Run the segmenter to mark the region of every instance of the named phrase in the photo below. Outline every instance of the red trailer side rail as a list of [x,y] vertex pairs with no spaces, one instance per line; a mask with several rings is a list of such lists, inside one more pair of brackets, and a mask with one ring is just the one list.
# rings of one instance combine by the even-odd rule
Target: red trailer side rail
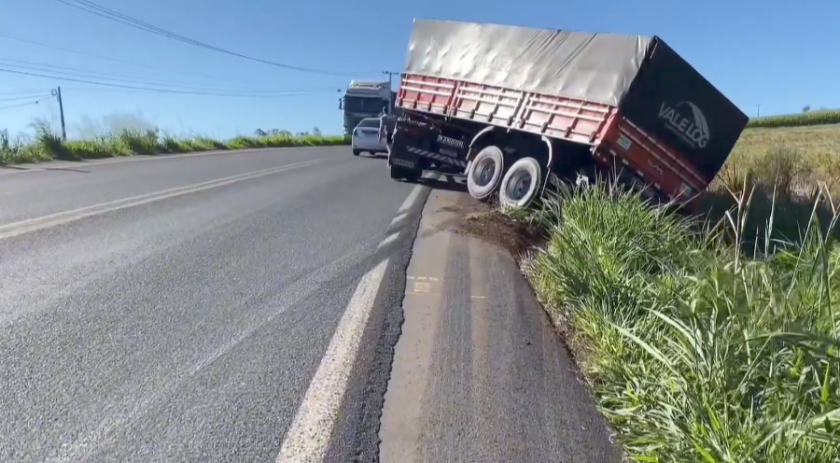
[[402,109],[485,123],[505,128],[515,129],[592,146],[596,161],[607,169],[617,165],[624,166],[669,197],[678,197],[684,192],[689,196],[704,191],[708,183],[680,152],[664,144],[621,115],[616,107],[587,101],[508,89],[463,81],[411,74],[402,74],[396,105]]
[[615,165],[613,157],[617,157],[623,165],[633,171],[646,182],[672,198],[683,196],[690,197],[703,192],[710,182],[704,179],[696,168],[690,164],[683,154],[647,133],[627,118],[619,115],[614,125],[610,127],[604,141],[595,152],[596,160],[603,164]]

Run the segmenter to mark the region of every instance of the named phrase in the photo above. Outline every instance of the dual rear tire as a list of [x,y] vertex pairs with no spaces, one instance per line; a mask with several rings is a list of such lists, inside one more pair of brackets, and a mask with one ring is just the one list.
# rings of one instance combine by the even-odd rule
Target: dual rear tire
[[534,200],[541,190],[543,172],[540,163],[532,157],[525,157],[517,160],[505,170],[505,156],[501,149],[496,146],[487,146],[481,150],[471,162],[467,171],[467,184],[470,195],[476,199],[483,201],[488,201],[494,193],[498,192],[499,203],[504,207],[522,208],[527,206]]
[[467,172],[467,184],[470,195],[476,199],[483,201],[487,201],[498,188],[503,178],[505,161],[503,152],[496,146],[487,146],[481,150],[471,162]]
[[521,208],[527,207],[537,196],[540,193],[542,184],[542,168],[539,162],[535,158],[529,157],[525,157],[519,159],[511,165],[504,176],[499,189],[499,204],[504,207]]

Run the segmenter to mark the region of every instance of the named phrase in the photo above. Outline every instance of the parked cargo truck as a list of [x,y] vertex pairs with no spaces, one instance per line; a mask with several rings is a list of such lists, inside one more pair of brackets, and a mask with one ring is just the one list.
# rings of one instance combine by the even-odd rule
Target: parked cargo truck
[[593,180],[598,173],[616,177],[623,183],[663,199],[687,200],[703,193],[722,166],[747,123],[749,118],[659,37],[602,34],[435,20],[416,20],[396,103],[402,114],[396,124],[388,164],[392,179],[416,180],[424,170],[464,173],[470,195],[483,201],[498,193],[500,204],[523,207],[544,191],[547,185],[583,175]]

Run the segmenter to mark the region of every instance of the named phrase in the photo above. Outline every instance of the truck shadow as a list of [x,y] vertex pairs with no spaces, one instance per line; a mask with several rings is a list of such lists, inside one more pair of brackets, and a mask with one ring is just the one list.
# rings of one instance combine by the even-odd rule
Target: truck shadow
[[364,159],[388,160],[387,159],[387,154],[378,153],[373,155],[366,153],[359,155],[359,157],[357,158]]
[[447,174],[440,174],[440,179],[430,178],[422,178],[417,181],[417,183],[431,188],[434,190],[439,190],[459,192],[464,193],[468,193],[466,179],[462,176]]

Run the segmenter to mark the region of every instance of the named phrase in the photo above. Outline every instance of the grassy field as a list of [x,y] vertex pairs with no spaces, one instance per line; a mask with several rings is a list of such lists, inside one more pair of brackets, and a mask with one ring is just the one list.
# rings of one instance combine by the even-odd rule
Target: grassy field
[[840,462],[840,249],[837,238],[840,126],[747,130],[706,200],[712,216],[688,218],[648,205],[639,195],[622,193],[605,186],[563,191],[558,199],[546,201],[523,217],[542,226],[549,244],[526,259],[523,268],[550,315],[563,330],[596,397],[598,406],[611,424],[628,456],[632,461],[677,463]]
[[720,186],[722,181],[731,182],[746,175],[767,183],[768,179],[777,179],[794,188],[801,189],[812,188],[816,182],[828,182],[833,188],[840,178],[840,125],[818,125],[772,129],[748,129],[743,133],[718,179],[715,186]]
[[808,126],[830,124],[840,124],[840,110],[818,110],[805,113],[767,117],[751,119],[747,126],[751,128],[774,128],[785,127]]
[[[814,208],[814,195],[820,185],[824,186],[831,198],[840,199],[840,125],[821,125],[771,129],[749,129],[744,132],[723,169],[710,187],[706,200],[706,209],[715,221],[721,219],[727,210],[736,205],[728,190],[739,192],[744,189],[745,179],[748,185],[756,187],[745,227],[747,241],[762,240],[772,205],[778,216],[785,220],[777,220],[774,229],[775,236],[795,241],[809,220]],[[816,213],[820,218],[823,232],[827,233],[826,224],[832,212],[824,201],[818,205]],[[840,239],[840,229],[832,229],[831,234]]]
[[204,137],[177,137],[162,135],[156,130],[125,130],[85,140],[69,140],[63,143],[60,137],[50,130],[41,128],[37,130],[34,137],[19,137],[13,140],[6,131],[0,131],[0,164],[10,164],[64,160],[92,159],[145,154],[182,153],[213,150],[225,150],[254,148],[345,145],[350,143],[344,136],[319,136],[268,135],[260,137],[238,137],[228,140],[220,140]]

